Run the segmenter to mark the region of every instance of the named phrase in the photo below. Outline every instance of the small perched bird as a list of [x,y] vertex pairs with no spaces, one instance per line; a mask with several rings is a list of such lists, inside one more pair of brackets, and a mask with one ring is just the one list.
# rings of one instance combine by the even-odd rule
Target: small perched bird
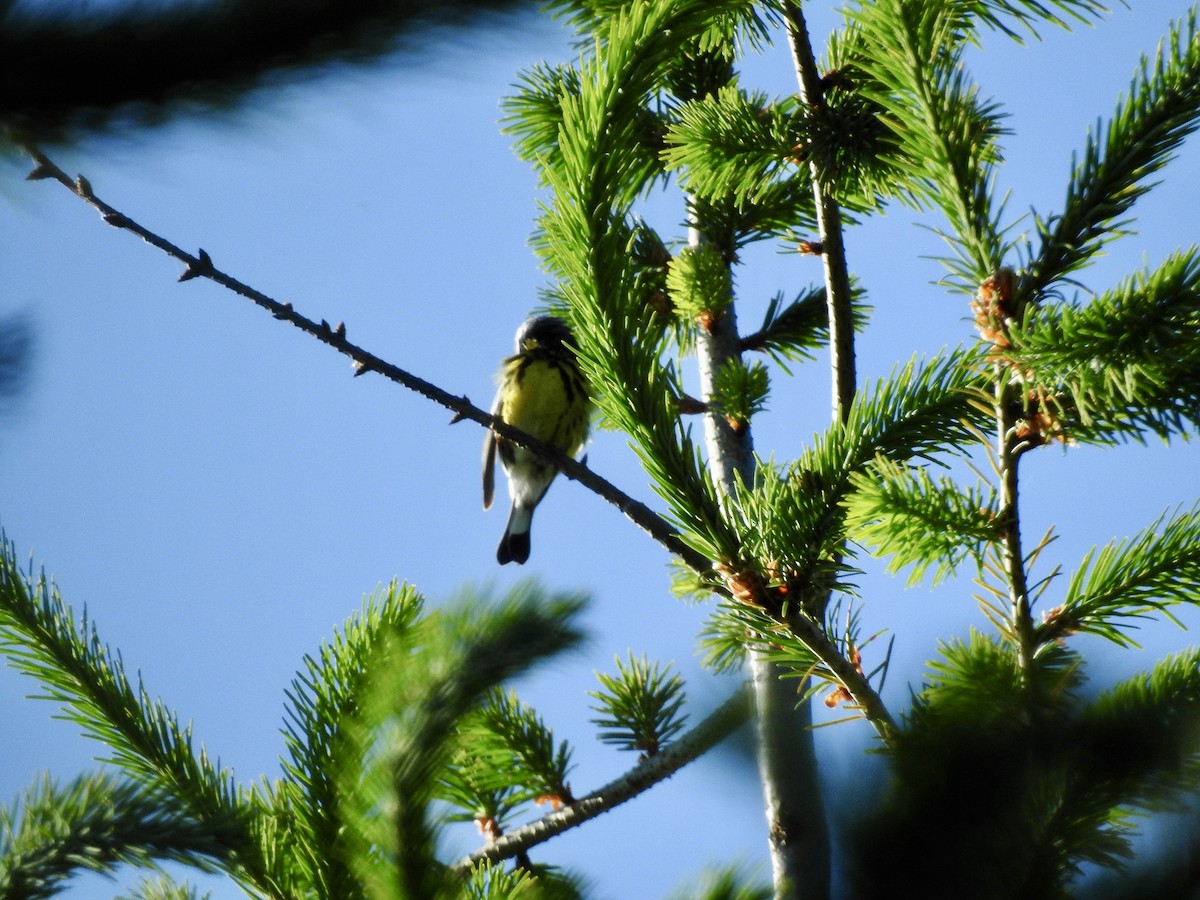
[[[574,457],[587,439],[591,404],[585,380],[577,364],[573,335],[567,325],[555,316],[545,315],[526,319],[516,334],[516,353],[504,360],[497,376],[498,391],[491,413],[499,419]],[[509,492],[512,502],[509,519],[497,552],[498,563],[526,563],[530,554],[530,530],[532,515],[559,470],[552,463],[490,431],[485,440],[483,455],[483,508],[490,508],[494,496],[495,462],[497,451],[509,481]]]

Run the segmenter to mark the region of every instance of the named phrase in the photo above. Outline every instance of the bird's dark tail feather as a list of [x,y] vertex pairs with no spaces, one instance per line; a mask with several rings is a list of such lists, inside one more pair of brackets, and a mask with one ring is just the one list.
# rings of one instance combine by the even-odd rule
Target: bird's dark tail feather
[[522,565],[528,560],[531,550],[530,528],[532,515],[532,511],[519,510],[514,504],[507,525],[497,551],[497,560],[502,565],[512,562]]

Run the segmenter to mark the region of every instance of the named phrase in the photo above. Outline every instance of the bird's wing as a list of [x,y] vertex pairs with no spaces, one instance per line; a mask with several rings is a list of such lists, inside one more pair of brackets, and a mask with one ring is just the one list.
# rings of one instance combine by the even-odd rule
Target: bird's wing
[[[489,509],[494,499],[495,477],[495,465],[498,437],[492,430],[488,429],[485,433],[485,439],[483,447],[483,471],[482,475],[483,497],[483,509]],[[496,415],[500,409],[499,396],[493,405],[492,414]]]
[[484,509],[491,509],[492,499],[496,494],[496,434],[489,427],[484,440]]

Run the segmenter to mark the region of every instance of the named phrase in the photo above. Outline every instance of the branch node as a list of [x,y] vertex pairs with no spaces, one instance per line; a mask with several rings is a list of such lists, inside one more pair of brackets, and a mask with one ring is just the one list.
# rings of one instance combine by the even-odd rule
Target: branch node
[[281,308],[273,314],[275,319],[284,320],[289,319],[293,311],[292,303],[288,302],[283,302],[277,305]]
[[113,212],[102,214],[102,220],[107,224],[113,227],[120,228],[125,228],[129,226],[131,220],[125,215],[119,212]]
[[362,360],[355,360],[353,364],[354,372],[354,377],[358,377],[374,370],[374,367]]
[[205,250],[201,249],[198,250],[198,255],[195,259],[189,260],[186,270],[178,279],[179,283],[199,277],[211,275],[214,271],[211,259]]
[[95,196],[91,185],[87,178],[80,174],[75,180],[74,184],[74,188],[77,194],[83,198],[90,201],[94,200]]
[[344,322],[339,322],[333,330],[335,336],[340,339],[345,339],[346,333],[346,327]]
[[38,158],[36,165],[26,176],[26,180],[34,181],[57,177],[57,169],[47,161]]

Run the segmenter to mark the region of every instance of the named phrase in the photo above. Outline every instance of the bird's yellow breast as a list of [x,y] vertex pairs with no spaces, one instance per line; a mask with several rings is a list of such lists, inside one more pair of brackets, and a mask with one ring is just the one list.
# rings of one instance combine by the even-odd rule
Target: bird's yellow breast
[[534,361],[522,367],[515,375],[516,386],[506,393],[501,417],[508,423],[544,441],[553,442],[561,420],[568,412],[571,401],[562,375],[557,366],[545,361]]

